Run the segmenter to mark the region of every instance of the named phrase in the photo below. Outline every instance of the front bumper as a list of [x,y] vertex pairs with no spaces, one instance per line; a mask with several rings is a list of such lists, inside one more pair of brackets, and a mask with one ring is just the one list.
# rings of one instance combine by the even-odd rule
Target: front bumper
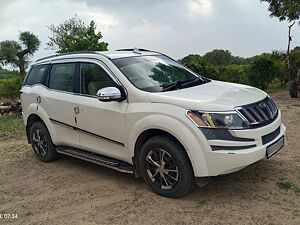
[[[205,159],[206,165],[206,176],[215,176],[229,173],[237,171],[266,157],[266,148],[279,140],[283,135],[284,137],[286,131],[286,127],[281,123],[281,116],[280,112],[277,118],[273,123],[257,129],[235,130],[230,131],[231,135],[239,138],[252,139],[249,141],[242,141],[208,140],[208,145],[216,147],[214,152],[212,148],[207,151],[203,151],[203,155]],[[276,132],[276,130],[278,131],[273,139],[271,134]],[[266,138],[261,137],[270,137],[266,142]]]

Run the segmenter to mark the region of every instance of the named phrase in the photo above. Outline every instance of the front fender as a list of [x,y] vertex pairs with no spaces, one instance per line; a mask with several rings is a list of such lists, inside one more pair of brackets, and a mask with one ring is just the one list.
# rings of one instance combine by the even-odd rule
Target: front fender
[[151,129],[158,129],[166,132],[174,136],[182,145],[185,149],[191,162],[194,172],[195,176],[201,176],[201,174],[205,174],[207,169],[202,150],[207,149],[206,142],[199,140],[199,135],[203,134],[198,130],[196,131],[200,134],[195,136],[195,132],[191,131],[190,121],[185,117],[185,110],[183,110],[184,117],[180,120],[167,115],[161,114],[151,114],[143,117],[136,121],[130,130],[128,141],[129,139],[128,146],[130,151],[131,157],[134,157],[134,152],[135,144],[139,136],[145,131]]

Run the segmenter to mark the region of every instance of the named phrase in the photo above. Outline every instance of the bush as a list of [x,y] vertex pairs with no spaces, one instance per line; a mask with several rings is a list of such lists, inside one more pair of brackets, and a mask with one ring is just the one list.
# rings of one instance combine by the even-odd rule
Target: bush
[[13,78],[0,80],[0,98],[4,98],[14,101],[18,98],[19,98],[20,90],[22,83],[22,81],[23,79],[19,77],[20,78]]
[[275,78],[277,70],[276,66],[273,61],[262,56],[255,59],[254,59],[249,68],[248,72],[248,76],[250,84],[261,89],[266,90],[269,85],[270,85],[271,81]]
[[248,67],[247,65],[230,65],[228,66],[222,66],[218,68],[219,72],[219,79],[225,81],[229,82],[245,84],[249,84],[248,77],[246,72]]
[[16,78],[20,76],[21,75],[17,72],[19,71],[12,71],[1,68],[0,69],[0,81],[1,79]]

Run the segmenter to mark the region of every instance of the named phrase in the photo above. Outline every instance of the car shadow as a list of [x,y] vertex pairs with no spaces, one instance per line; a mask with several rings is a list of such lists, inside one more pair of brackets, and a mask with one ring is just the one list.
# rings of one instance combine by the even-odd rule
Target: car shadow
[[274,187],[280,176],[281,176],[285,173],[284,169],[279,166],[281,163],[277,160],[268,160],[264,159],[249,166],[237,172],[229,174],[216,177],[210,182],[205,186],[201,188],[197,187],[188,195],[183,198],[188,199],[197,199],[205,197],[213,199],[220,202],[224,201],[224,197],[230,197],[231,200],[238,199],[251,199],[263,197],[263,195],[268,194],[272,191],[268,185],[271,183]]
[[[223,202],[225,197],[229,197],[232,199],[241,199],[251,198],[250,192],[256,194],[271,191],[265,187],[266,183],[271,181],[275,184],[278,179],[278,174],[282,174],[283,172],[279,165],[280,161],[276,160],[263,160],[253,164],[237,172],[230,174],[216,177],[205,186],[201,187],[195,186],[192,192],[180,199],[196,201],[206,198],[215,199],[213,200]],[[145,183],[141,177],[137,179],[131,174],[125,174],[103,166],[98,165],[82,160],[68,156],[60,155],[60,160],[56,161],[62,166],[78,170],[93,176],[110,181],[119,183],[121,185],[125,185],[135,190],[139,189],[140,191],[151,192],[150,188]]]

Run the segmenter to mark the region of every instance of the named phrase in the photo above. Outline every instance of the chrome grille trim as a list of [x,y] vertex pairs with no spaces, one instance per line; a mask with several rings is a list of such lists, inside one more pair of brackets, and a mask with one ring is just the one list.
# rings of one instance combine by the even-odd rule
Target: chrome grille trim
[[268,123],[274,120],[278,113],[278,109],[273,101],[269,96],[264,99],[258,102],[238,107],[235,108],[236,111],[249,126],[257,126]]

